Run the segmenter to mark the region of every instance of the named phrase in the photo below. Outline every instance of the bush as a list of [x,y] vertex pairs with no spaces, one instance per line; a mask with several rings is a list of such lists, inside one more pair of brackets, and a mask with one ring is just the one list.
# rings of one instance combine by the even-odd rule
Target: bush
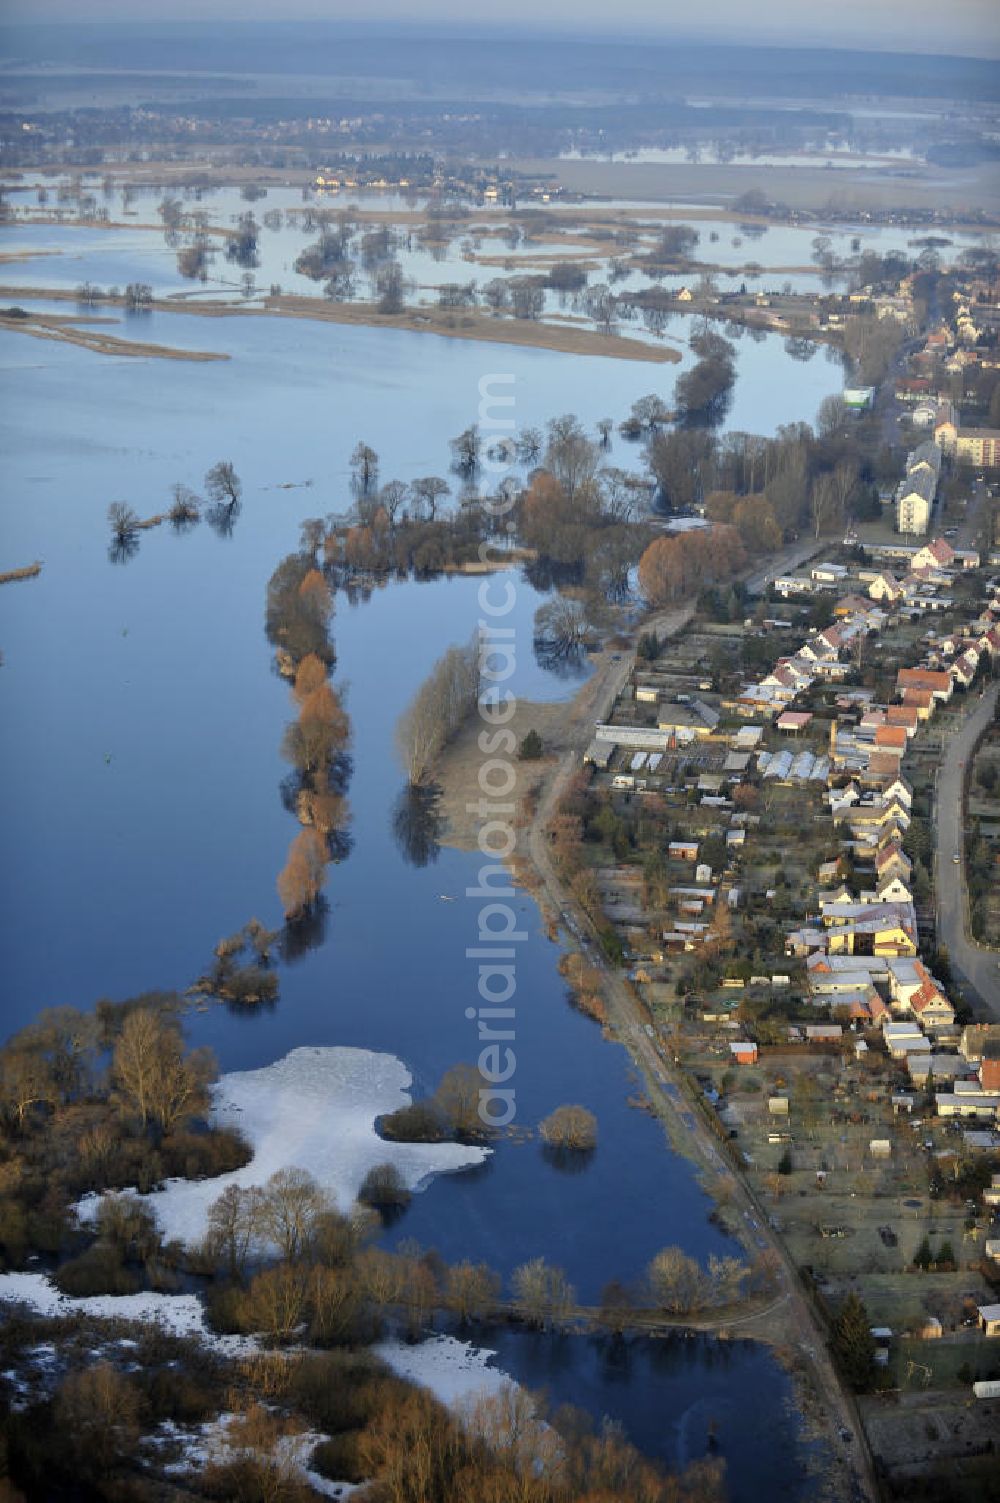
[[137,1276],[125,1267],[118,1249],[106,1243],[97,1242],[78,1256],[67,1261],[53,1274],[53,1281],[62,1292],[73,1297],[84,1297],[107,1294],[114,1295],[132,1294],[139,1290],[140,1282]]
[[597,1121],[595,1115],[580,1105],[566,1105],[558,1108],[542,1121],[539,1128],[540,1136],[548,1147],[561,1150],[590,1151],[597,1145]]
[[407,1206],[412,1197],[399,1172],[392,1164],[375,1165],[366,1175],[357,1193],[357,1199],[360,1203],[381,1209],[386,1208],[395,1209]]
[[213,1384],[201,1382],[189,1372],[174,1366],[163,1366],[153,1374],[146,1389],[146,1397],[152,1418],[159,1421],[166,1420],[185,1425],[196,1425],[212,1417],[218,1409],[217,1390]]
[[379,1131],[383,1137],[394,1141],[415,1142],[438,1142],[446,1140],[449,1136],[448,1128],[441,1114],[432,1102],[424,1101],[410,1104],[384,1116],[379,1123]]
[[336,1351],[328,1353],[306,1355],[296,1365],[291,1375],[289,1397],[294,1407],[302,1413],[312,1426],[332,1436],[365,1427],[377,1407],[383,1390],[396,1386],[405,1391],[405,1385],[392,1377],[378,1359],[367,1352]]
[[312,1454],[310,1468],[331,1481],[358,1483],[365,1481],[365,1472],[359,1462],[356,1432],[347,1431],[318,1444]]

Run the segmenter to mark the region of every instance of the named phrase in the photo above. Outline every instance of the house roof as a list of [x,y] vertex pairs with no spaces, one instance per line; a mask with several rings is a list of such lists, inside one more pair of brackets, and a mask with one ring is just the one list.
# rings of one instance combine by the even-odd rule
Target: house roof
[[949,686],[949,677],[946,672],[924,668],[901,668],[897,674],[897,687],[904,689],[914,689],[933,692],[947,690]]
[[868,763],[868,773],[872,776],[886,776],[897,772],[899,767],[900,753],[897,749],[882,747],[872,753]]
[[944,538],[937,538],[925,546],[924,551],[932,555],[938,564],[946,566],[952,562],[955,556],[955,551]]
[[902,726],[883,724],[876,728],[875,735],[875,743],[878,748],[905,748],[908,740],[906,728]]
[[803,729],[814,717],[808,712],[784,711],[775,723],[779,729]]

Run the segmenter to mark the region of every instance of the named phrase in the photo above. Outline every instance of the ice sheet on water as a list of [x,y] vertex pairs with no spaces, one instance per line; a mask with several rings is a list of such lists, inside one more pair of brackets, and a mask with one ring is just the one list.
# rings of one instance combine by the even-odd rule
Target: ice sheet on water
[[480,1348],[446,1335],[438,1335],[414,1345],[395,1340],[385,1340],[375,1345],[372,1350],[397,1374],[427,1388],[443,1403],[450,1406],[462,1405],[484,1394],[495,1395],[514,1382],[507,1373],[488,1364],[497,1353],[487,1348]]
[[[330,1193],[340,1210],[348,1212],[369,1169],[391,1162],[411,1190],[420,1191],[437,1174],[458,1171],[481,1163],[490,1150],[452,1143],[426,1144],[392,1143],[378,1137],[374,1125],[377,1118],[409,1103],[410,1074],[401,1060],[392,1055],[352,1047],[299,1047],[266,1068],[223,1075],[213,1088],[215,1123],[239,1129],[254,1150],[251,1162],[240,1170],[203,1181],[172,1180],[144,1200],[154,1211],[165,1238],[194,1244],[205,1234],[208,1208],[228,1185],[262,1185],[276,1170],[293,1167],[307,1171]],[[88,1197],[78,1208],[84,1220],[96,1211],[97,1197]]]

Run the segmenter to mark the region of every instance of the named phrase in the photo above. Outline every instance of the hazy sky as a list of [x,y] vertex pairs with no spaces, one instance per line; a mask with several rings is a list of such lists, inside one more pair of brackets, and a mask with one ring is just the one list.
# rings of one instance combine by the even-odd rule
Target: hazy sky
[[454,22],[464,28],[477,25],[495,28],[527,24],[548,29],[598,30],[620,34],[657,33],[734,42],[837,46],[989,56],[1000,54],[1000,3],[996,0],[764,0],[755,4],[741,0],[623,0],[504,0],[498,5],[466,0],[0,0],[0,15],[8,22],[139,20],[306,20],[429,23]]

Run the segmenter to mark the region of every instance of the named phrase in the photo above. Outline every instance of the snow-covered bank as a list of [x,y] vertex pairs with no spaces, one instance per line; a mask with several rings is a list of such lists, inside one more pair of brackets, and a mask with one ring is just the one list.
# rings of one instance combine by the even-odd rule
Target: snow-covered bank
[[385,1340],[371,1348],[396,1374],[428,1389],[443,1403],[451,1407],[460,1406],[484,1394],[493,1396],[508,1386],[517,1386],[505,1371],[488,1365],[496,1353],[489,1349],[476,1347],[448,1335],[437,1335],[418,1344],[408,1344],[395,1340]]
[[250,1338],[214,1335],[206,1326],[203,1306],[196,1295],[147,1292],[130,1295],[106,1295],[75,1298],[62,1294],[44,1274],[12,1272],[0,1275],[0,1305],[8,1303],[22,1305],[39,1315],[58,1318],[80,1315],[152,1324],[173,1335],[196,1338],[221,1355],[235,1357],[257,1350],[256,1343]]
[[[263,1069],[223,1075],[213,1088],[213,1121],[239,1130],[253,1148],[253,1160],[240,1170],[204,1181],[169,1180],[163,1190],[145,1197],[166,1239],[195,1244],[205,1233],[208,1208],[228,1185],[262,1185],[276,1170],[292,1167],[308,1171],[344,1211],[349,1210],[369,1169],[391,1162],[411,1190],[420,1191],[436,1174],[454,1172],[482,1163],[489,1150],[452,1143],[415,1144],[387,1142],[376,1135],[375,1119],[410,1103],[411,1077],[402,1061],[392,1055],[348,1047],[301,1047]],[[91,1196],[78,1206],[82,1220],[93,1216],[99,1199]]]
[[154,1433],[146,1438],[145,1445],[157,1451],[168,1448],[180,1453],[178,1459],[166,1463],[163,1468],[165,1475],[197,1473],[210,1463],[226,1464],[244,1457],[258,1459],[264,1454],[276,1463],[281,1474],[296,1476],[321,1496],[342,1500],[361,1490],[360,1485],[328,1480],[312,1469],[309,1464],[316,1446],[329,1438],[316,1430],[291,1433],[279,1437],[269,1452],[262,1452],[254,1446],[245,1444],[240,1432],[241,1415],[225,1413],[197,1427],[185,1427],[170,1421],[163,1422]]

